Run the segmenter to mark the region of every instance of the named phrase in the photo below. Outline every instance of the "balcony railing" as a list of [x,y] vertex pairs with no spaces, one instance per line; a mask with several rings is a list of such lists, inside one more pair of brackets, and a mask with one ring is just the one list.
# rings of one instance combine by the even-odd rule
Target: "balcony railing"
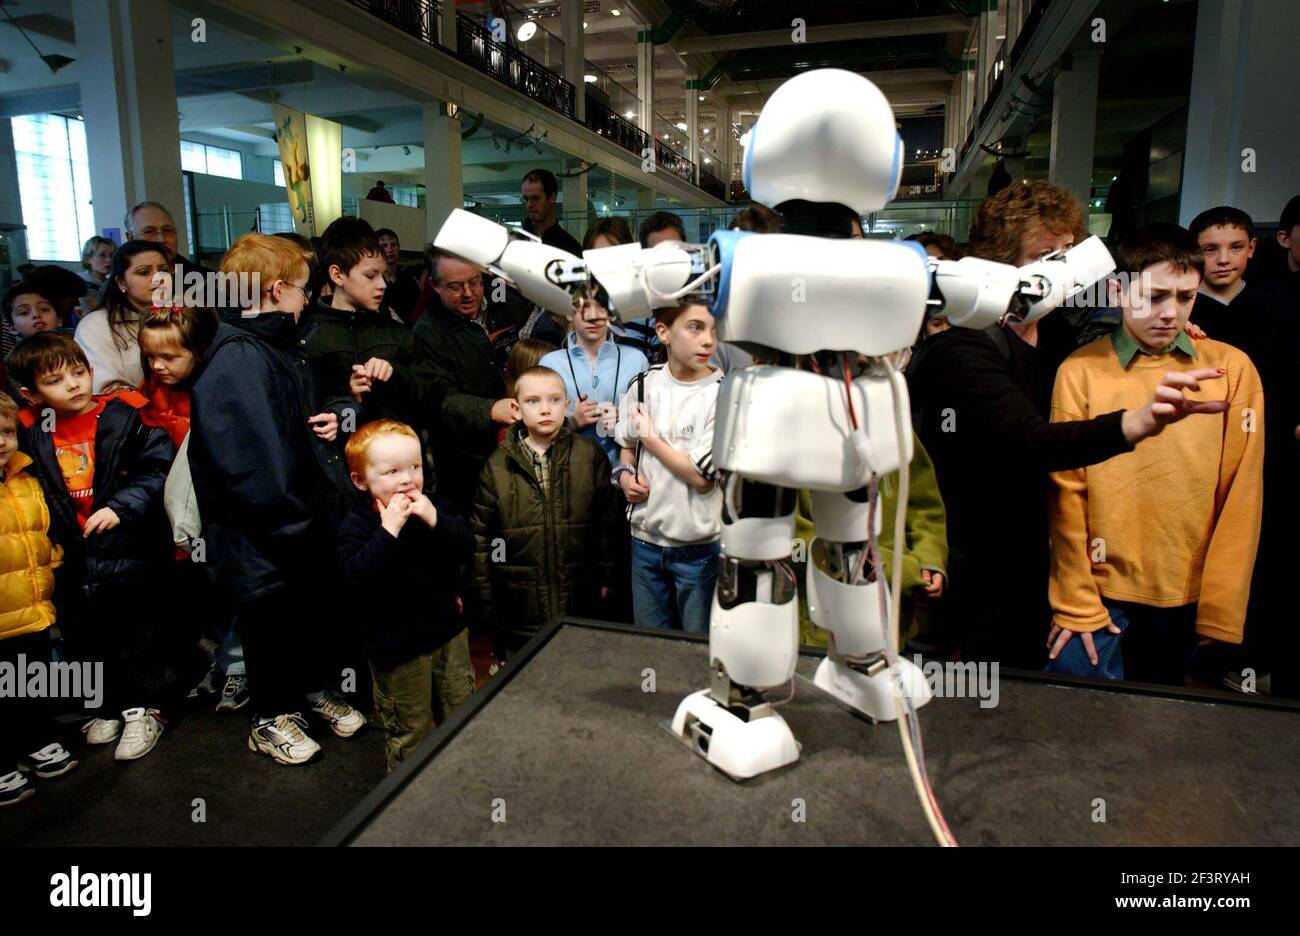
[[640,158],[649,144],[648,135],[637,126],[593,99],[587,99],[585,105],[586,110],[585,123],[588,128],[610,140]]
[[439,8],[435,0],[348,0],[354,5],[395,26],[404,32],[431,45],[438,45],[438,22]]
[[[433,47],[454,55],[462,62],[576,121],[576,92],[573,85],[545,66],[512,46],[494,41],[491,32],[475,18],[457,11],[456,50],[440,46],[440,10],[438,0],[347,0],[353,5]],[[585,101],[585,126],[640,158],[652,142],[648,134],[590,94]],[[696,168],[694,163],[657,138],[653,144],[657,166],[719,198],[725,198],[726,185],[710,173],[701,171],[699,184],[695,182]],[[617,93],[631,94],[611,80],[610,87],[601,89],[614,105]]]
[[464,14],[457,14],[457,57],[465,63],[532,98],[571,118],[576,114],[574,86],[539,63],[510,46],[493,41],[489,30]]
[[655,146],[656,164],[687,182],[694,184],[694,163],[671,148],[660,140],[655,140]]
[[722,180],[713,175],[701,167],[699,171],[699,187],[707,193],[717,198],[725,201],[727,196],[726,187]]

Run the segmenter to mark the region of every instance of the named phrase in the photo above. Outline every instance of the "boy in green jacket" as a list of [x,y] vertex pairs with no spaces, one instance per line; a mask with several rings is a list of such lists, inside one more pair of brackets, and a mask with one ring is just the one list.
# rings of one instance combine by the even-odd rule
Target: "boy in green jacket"
[[609,460],[598,445],[566,428],[568,400],[562,376],[549,368],[538,366],[523,371],[516,380],[515,391],[522,420],[509,428],[500,446],[489,458],[480,476],[472,516],[475,535],[474,579],[486,624],[495,637],[497,657],[505,660],[538,631],[565,614],[603,618],[613,587],[615,564],[613,547],[622,520],[618,492],[611,486]]

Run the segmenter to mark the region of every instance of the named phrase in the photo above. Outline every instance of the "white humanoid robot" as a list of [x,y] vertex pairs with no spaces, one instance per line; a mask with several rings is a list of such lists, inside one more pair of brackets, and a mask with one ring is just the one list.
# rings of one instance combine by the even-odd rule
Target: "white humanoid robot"
[[724,478],[722,554],[709,627],[710,686],[681,701],[671,729],[713,765],[739,780],[797,761],[800,752],[791,730],[763,693],[791,683],[799,644],[797,595],[790,560],[795,538],[794,492],[810,488],[817,535],[809,550],[807,590],[811,620],[830,634],[830,649],[813,678],[818,688],[875,720],[892,720],[930,700],[920,669],[896,656],[887,622],[897,616],[871,555],[881,524],[873,483],[910,462],[913,447],[906,384],[889,356],[913,343],[926,314],[944,315],[953,325],[980,328],[1006,320],[1033,321],[1114,270],[1112,258],[1097,238],[1023,268],[976,259],[938,261],[913,242],[848,239],[847,218],[881,210],[894,195],[902,169],[902,145],[886,96],[859,74],[831,69],[806,72],[786,82],[770,97],[747,140],[743,181],[755,200],[775,208],[792,228],[828,234],[715,232],[707,244],[627,245],[588,251],[580,259],[466,212],[454,211],[434,242],[507,278],[527,297],[558,314],[572,314],[571,289],[585,283],[598,290],[611,314],[629,320],[692,295],[709,304],[724,340],[744,345],[783,365],[756,365],[727,374],[718,397],[712,461]]

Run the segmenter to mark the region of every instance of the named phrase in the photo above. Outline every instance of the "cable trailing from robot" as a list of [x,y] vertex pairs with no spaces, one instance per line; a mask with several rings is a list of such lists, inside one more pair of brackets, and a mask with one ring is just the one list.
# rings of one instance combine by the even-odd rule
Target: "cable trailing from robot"
[[[926,770],[920,725],[910,695],[902,691],[896,648],[899,640],[899,610],[901,606],[902,562],[897,559],[893,563],[888,601],[884,589],[880,590],[881,614],[885,656],[892,676],[899,733],[912,781],[923,811],[937,842],[943,847],[956,847],[957,843],[942,814]],[[898,491],[894,531],[895,554],[897,558],[906,535],[905,521],[910,481],[910,463],[900,458]],[[875,514],[879,501],[878,478],[873,474],[869,486],[867,532],[868,548],[877,577],[883,567],[878,540],[875,533]],[[890,383],[898,445],[902,449],[907,428],[901,399],[896,382],[890,377]],[[864,551],[850,581],[851,585],[860,581],[866,558]]]

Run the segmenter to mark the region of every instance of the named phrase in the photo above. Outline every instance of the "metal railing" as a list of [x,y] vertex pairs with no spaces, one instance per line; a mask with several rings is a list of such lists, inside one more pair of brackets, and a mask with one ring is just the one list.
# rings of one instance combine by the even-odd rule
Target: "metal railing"
[[588,98],[586,105],[585,125],[596,133],[605,137],[640,158],[649,144],[649,136],[632,122],[615,113],[597,101]]
[[725,201],[727,196],[726,187],[722,180],[713,175],[702,167],[699,169],[699,187],[708,194]]
[[575,94],[574,86],[542,65],[516,49],[493,41],[489,31],[470,17],[458,13],[457,20],[457,57],[467,64],[539,102],[571,118],[576,117]]
[[694,184],[694,177],[695,167],[693,162],[680,154],[660,140],[655,140],[655,148],[656,164],[687,182]]
[[350,3],[395,26],[404,32],[431,45],[437,45],[439,40],[438,18],[439,14],[439,6],[436,0],[349,0]]
[[[444,49],[464,63],[564,115],[576,120],[576,91],[573,85],[541,63],[508,44],[496,42],[487,28],[474,17],[457,11],[456,50]],[[598,76],[609,80],[601,89],[610,105],[597,100],[595,95],[586,97],[584,125],[640,158],[650,144],[650,136],[608,105],[623,106],[629,91],[600,71],[595,71]],[[353,5],[368,12],[434,48],[439,48],[439,3],[434,0],[347,0]],[[694,162],[657,138],[653,147],[657,166],[717,197],[719,186],[725,191],[725,184],[707,172],[710,188],[696,182],[696,167]]]

